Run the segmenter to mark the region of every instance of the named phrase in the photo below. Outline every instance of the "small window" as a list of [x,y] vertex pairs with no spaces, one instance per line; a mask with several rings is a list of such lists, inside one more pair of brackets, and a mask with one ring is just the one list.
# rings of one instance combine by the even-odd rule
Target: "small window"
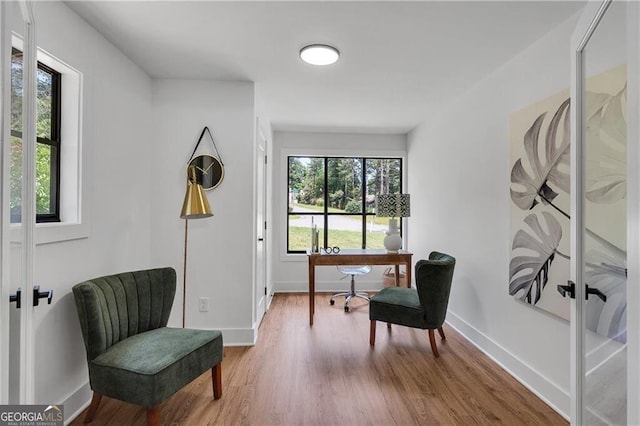
[[[37,138],[36,151],[36,219],[37,223],[46,222],[60,222],[60,157],[61,142],[60,138],[61,118],[61,74],[55,70],[39,62],[37,66],[37,87],[36,110],[37,114],[36,133]],[[14,48],[12,52],[11,73],[11,154],[10,201],[11,223],[21,223],[22,141],[23,55],[21,51]]]
[[310,247],[312,223],[319,231],[319,242],[322,247],[339,247],[343,249],[382,249],[384,236],[388,228],[388,218],[379,218],[375,216],[375,199],[378,194],[402,193],[402,158],[326,157],[288,156],[287,253],[303,253]]

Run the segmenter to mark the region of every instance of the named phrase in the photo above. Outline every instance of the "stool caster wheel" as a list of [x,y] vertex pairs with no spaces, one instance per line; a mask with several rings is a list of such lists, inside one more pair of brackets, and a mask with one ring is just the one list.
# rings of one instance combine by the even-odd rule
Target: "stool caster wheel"
[[344,310],[347,314],[350,310],[348,306],[345,306],[344,309]]
[[335,301],[334,300],[330,300],[330,304],[332,307],[335,303]]

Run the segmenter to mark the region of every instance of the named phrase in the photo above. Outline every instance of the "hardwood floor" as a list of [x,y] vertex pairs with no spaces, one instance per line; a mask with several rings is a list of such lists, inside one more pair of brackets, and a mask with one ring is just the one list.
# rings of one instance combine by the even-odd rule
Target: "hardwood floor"
[[[310,328],[308,322],[308,299],[306,294],[277,294],[261,325],[259,341],[255,347],[226,347],[223,364],[223,392],[221,400],[213,401],[210,372],[205,373],[163,404],[161,412],[163,424],[202,425],[477,425],[489,424],[522,425],[567,425],[565,420],[453,330],[445,324],[446,341],[437,340],[440,356],[434,359],[426,331],[395,326],[389,331],[386,326],[378,327],[375,349],[369,347],[369,323],[367,301],[355,300],[350,313],[344,313],[341,303],[329,306],[329,295],[317,294],[314,326]],[[92,424],[145,425],[145,409],[105,397]],[[83,412],[72,424],[80,425],[85,416]]]

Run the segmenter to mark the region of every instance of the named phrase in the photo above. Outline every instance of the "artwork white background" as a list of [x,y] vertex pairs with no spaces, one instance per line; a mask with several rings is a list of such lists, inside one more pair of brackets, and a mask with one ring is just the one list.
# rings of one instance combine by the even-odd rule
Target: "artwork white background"
[[[530,164],[524,149],[524,135],[539,115],[546,112],[539,136],[539,157],[544,161],[544,151],[546,132],[550,121],[562,102],[569,97],[569,89],[542,100],[513,113],[510,118],[510,149],[509,176],[515,162],[520,158],[526,171],[532,175]],[[569,261],[560,256],[556,255],[549,269],[549,280],[537,304],[531,305],[549,312],[566,320],[570,319],[569,303],[555,290],[558,284],[565,284],[569,278]],[[531,214],[536,214],[542,227],[546,230],[546,223],[542,215],[543,210],[553,215],[560,224],[562,229],[562,236],[558,250],[566,255],[570,254],[570,221],[549,205],[539,202],[533,209],[525,211],[520,209],[510,199],[510,246],[516,232],[520,229],[535,235],[524,222],[524,218]],[[549,184],[559,194],[552,203],[568,214],[570,209],[570,200],[568,194]],[[557,139],[562,138],[562,126],[559,126]],[[569,173],[569,167],[560,166],[564,172]],[[510,247],[511,257],[515,254]],[[521,292],[514,297],[522,297]],[[513,189],[519,189],[511,183]],[[519,254],[526,254],[523,250]]]

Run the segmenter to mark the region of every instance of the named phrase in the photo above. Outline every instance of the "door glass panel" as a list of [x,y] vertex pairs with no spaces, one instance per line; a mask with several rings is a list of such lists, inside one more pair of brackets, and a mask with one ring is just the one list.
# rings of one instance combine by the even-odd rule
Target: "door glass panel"
[[585,354],[584,407],[583,418],[587,424],[626,424],[626,333],[626,291],[627,285],[626,234],[627,230],[626,205],[627,160],[626,149],[627,132],[626,59],[626,5],[622,2],[613,2],[600,22],[584,51],[584,86],[586,94],[583,121],[586,127],[584,141],[585,172],[584,183],[583,275],[586,285],[596,294],[587,294],[588,300],[579,302],[585,304]]

